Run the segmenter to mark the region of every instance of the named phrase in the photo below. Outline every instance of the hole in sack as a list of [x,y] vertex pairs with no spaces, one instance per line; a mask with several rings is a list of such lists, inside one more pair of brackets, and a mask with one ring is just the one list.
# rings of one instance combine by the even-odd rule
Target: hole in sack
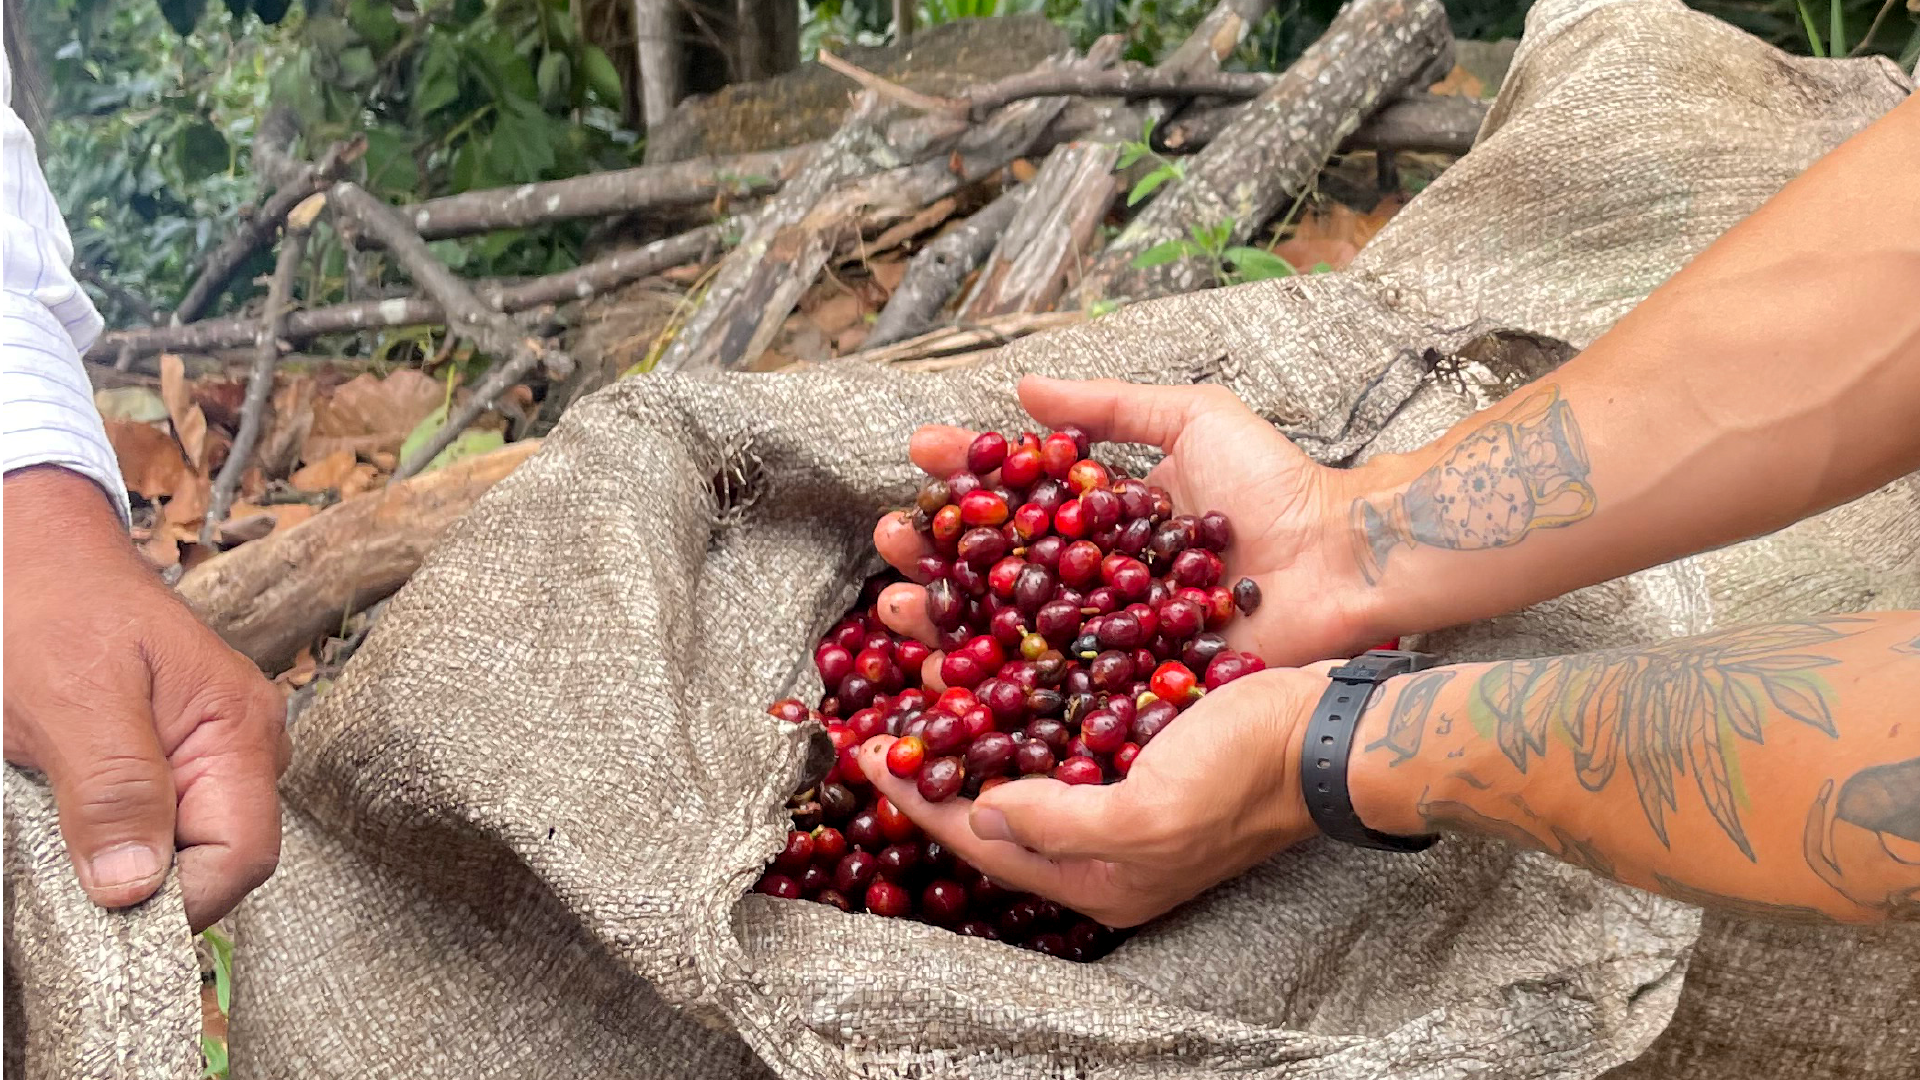
[[712,518],[716,528],[726,528],[738,523],[753,507],[765,492],[770,480],[759,458],[743,449],[726,455],[725,459],[709,478],[709,490],[712,501]]

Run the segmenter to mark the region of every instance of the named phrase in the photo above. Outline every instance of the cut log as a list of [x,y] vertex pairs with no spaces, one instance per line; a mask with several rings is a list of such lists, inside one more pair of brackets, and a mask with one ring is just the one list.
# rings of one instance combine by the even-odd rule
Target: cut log
[[[568,271],[513,285],[476,282],[474,292],[491,309],[509,314],[557,303],[588,298],[676,266],[703,261],[719,250],[722,230],[720,226],[710,226],[599,259]],[[291,313],[283,324],[282,339],[300,343],[323,335],[400,326],[443,324],[447,317],[439,303],[424,297],[404,297],[348,304]],[[203,353],[242,347],[252,342],[259,326],[255,320],[213,320],[176,327],[158,327],[105,334],[89,351],[88,359],[111,364],[126,347],[136,356],[150,356],[165,352]]]
[[312,640],[339,625],[344,612],[362,609],[392,594],[408,579],[447,528],[499,480],[538,449],[538,440],[527,440],[343,502],[290,529],[218,554],[186,572],[177,590],[228,643],[269,673],[280,671]]
[[928,330],[968,275],[985,260],[1027,196],[1030,187],[1023,185],[1008,189],[987,206],[934,241],[913,257],[899,285],[879,314],[865,345],[869,349],[898,342]]
[[1033,192],[1004,231],[961,310],[960,321],[965,323],[1011,313],[1049,310],[1084,269],[1087,252],[1114,196],[1116,181],[1114,170],[1120,147],[1109,143],[1072,143],[1053,150],[1029,185]]
[[1183,43],[1157,65],[1156,70],[1170,77],[1179,77],[1217,71],[1238,46],[1250,30],[1273,6],[1273,0],[1220,0]]
[[[762,354],[847,232],[879,217],[904,219],[927,205],[1002,168],[1026,150],[1064,104],[1061,98],[1035,98],[1007,106],[984,124],[967,125],[963,118],[933,114],[889,125],[876,93],[865,91],[845,125],[793,183],[771,199],[749,225],[741,242],[724,260],[704,300],[657,365],[662,372],[746,368]],[[1121,41],[1113,36],[1097,42],[1086,59],[1067,63],[1102,68],[1117,60]]]
[[602,172],[561,180],[466,192],[399,208],[424,239],[433,240],[574,219],[601,217],[655,208],[696,206],[712,202],[719,196],[750,196],[774,192],[795,174],[815,146],[810,144],[794,148]]
[[1444,8],[1437,0],[1350,0],[1319,40],[1272,87],[1253,102],[1189,164],[1184,178],[1168,184],[1140,215],[1112,242],[1073,296],[1076,306],[1107,297],[1137,300],[1207,287],[1210,270],[1197,259],[1179,259],[1149,267],[1134,267],[1135,258],[1151,248],[1188,237],[1190,229],[1229,222],[1231,243],[1243,243],[1293,195],[1303,190],[1342,141],[1372,111],[1445,63],[1451,52],[1451,36]]
[[679,8],[674,0],[631,0],[632,15],[637,64],[640,76],[642,113],[650,133],[664,124],[681,97],[683,83],[680,62]]

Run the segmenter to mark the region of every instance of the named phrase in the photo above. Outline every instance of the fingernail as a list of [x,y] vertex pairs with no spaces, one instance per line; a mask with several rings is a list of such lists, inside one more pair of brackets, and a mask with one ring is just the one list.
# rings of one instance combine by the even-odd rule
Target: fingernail
[[970,816],[970,825],[978,838],[990,841],[1008,841],[1012,839],[1011,833],[1003,813],[993,808],[976,808]]
[[159,874],[163,866],[159,853],[152,848],[138,843],[129,842],[113,846],[95,854],[89,862],[89,869],[94,887],[101,889],[115,888],[144,882]]

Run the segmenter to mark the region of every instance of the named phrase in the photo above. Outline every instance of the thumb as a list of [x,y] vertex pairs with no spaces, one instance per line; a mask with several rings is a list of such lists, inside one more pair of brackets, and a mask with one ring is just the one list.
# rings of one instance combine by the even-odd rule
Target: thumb
[[980,839],[1011,841],[1050,859],[1114,859],[1137,845],[1136,812],[1125,785],[1070,785],[1054,779],[1030,778],[999,786],[977,798],[970,816],[971,829]]
[[61,832],[83,889],[94,903],[109,908],[125,907],[149,898],[162,883],[173,856],[175,792],[171,770],[156,735],[147,701],[131,697],[36,710],[36,724],[45,739],[35,762],[47,776],[57,804]]
[[1183,430],[1193,418],[1231,392],[1210,384],[1173,386],[1131,383],[1114,379],[1086,380],[1061,380],[1029,375],[1019,382],[1019,395],[1024,408],[1040,422],[1054,429],[1071,424],[1084,429],[1093,441],[1150,444],[1170,453]]

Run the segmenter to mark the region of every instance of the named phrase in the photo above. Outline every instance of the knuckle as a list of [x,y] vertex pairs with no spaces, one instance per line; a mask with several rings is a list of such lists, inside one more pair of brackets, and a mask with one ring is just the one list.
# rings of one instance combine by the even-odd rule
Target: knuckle
[[138,820],[170,805],[173,795],[171,777],[161,763],[137,755],[108,753],[75,765],[72,772],[69,804],[62,810],[82,823],[101,826],[122,824]]

